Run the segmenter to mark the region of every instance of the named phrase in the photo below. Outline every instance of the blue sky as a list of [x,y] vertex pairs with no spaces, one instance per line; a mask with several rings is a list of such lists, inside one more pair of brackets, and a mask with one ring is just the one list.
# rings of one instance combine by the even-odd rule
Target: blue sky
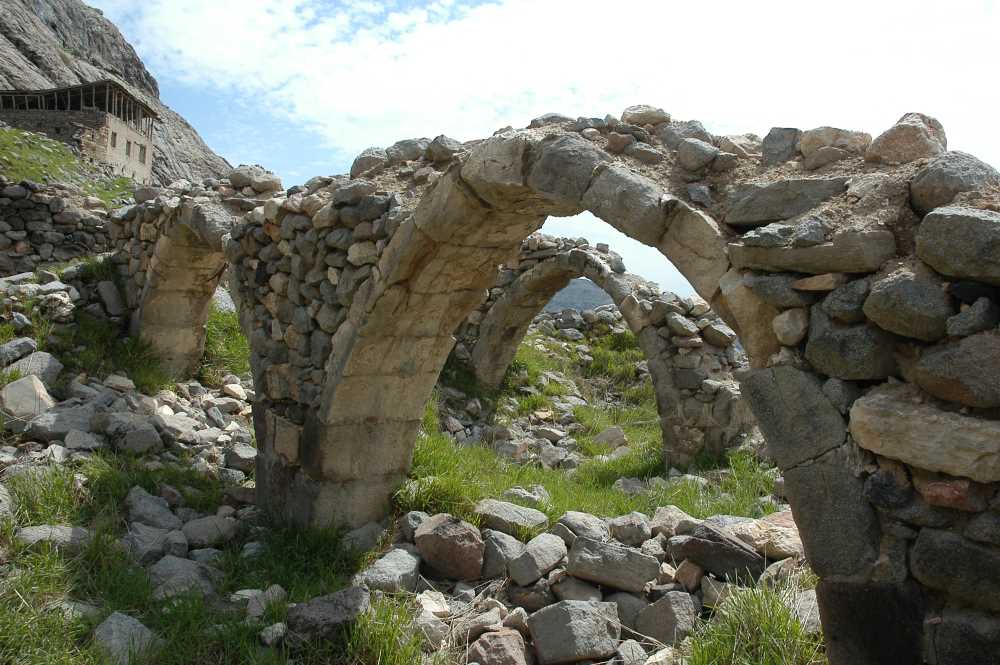
[[[716,134],[753,132],[763,136],[771,126],[837,126],[879,134],[907,111],[920,111],[937,117],[946,127],[950,148],[967,151],[1000,166],[1000,132],[995,128],[1000,89],[995,82],[995,38],[1000,30],[997,3],[987,0],[947,3],[912,0],[818,2],[710,0],[617,0],[612,4],[590,0],[495,0],[471,3],[460,0],[143,0],[84,0],[113,19],[159,81],[163,101],[182,114],[214,149],[233,163],[259,163],[280,174],[287,185],[303,182],[313,175],[346,172],[356,153],[368,146],[387,146],[398,139],[446,133],[460,140],[481,138],[506,125],[523,126],[542,113],[557,111],[571,116],[615,114],[636,102],[660,106],[679,119],[697,118]],[[609,243],[624,256],[628,269],[685,294],[691,289],[660,254],[629,239],[588,215],[568,220],[551,220],[544,231]]]

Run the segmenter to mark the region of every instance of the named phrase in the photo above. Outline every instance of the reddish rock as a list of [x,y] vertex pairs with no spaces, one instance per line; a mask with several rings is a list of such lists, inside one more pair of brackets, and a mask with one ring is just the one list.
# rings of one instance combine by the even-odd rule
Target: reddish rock
[[986,486],[966,478],[961,478],[915,471],[913,481],[916,489],[924,500],[931,505],[969,512],[979,512],[986,509],[989,499],[989,493]]
[[451,579],[468,580],[478,579],[481,575],[485,546],[479,530],[474,526],[448,514],[438,514],[427,519],[415,530],[414,541],[423,559],[429,566],[442,575]]
[[526,657],[523,636],[515,629],[504,629],[497,632],[490,632],[483,635],[469,647],[467,655],[467,662],[476,662],[482,665],[526,665],[528,661]]

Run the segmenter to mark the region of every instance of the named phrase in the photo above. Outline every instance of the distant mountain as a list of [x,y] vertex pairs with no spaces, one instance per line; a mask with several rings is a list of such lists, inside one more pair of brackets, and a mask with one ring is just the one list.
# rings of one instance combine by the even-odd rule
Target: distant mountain
[[160,117],[155,129],[153,177],[164,184],[183,178],[196,182],[206,177],[226,176],[232,167],[208,147],[194,129],[178,114],[160,102],[158,84],[114,24],[99,11],[77,0],[0,0],[0,89],[43,89],[74,85],[105,79],[117,80],[156,111]]
[[573,280],[563,289],[556,294],[545,307],[545,311],[558,311],[569,308],[580,310],[591,309],[604,304],[611,304],[612,300],[605,291],[590,280],[585,278],[579,278]]

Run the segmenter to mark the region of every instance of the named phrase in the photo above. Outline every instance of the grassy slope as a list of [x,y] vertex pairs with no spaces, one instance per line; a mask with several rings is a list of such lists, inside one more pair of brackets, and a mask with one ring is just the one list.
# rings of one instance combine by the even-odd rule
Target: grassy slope
[[85,195],[92,195],[101,199],[109,209],[114,200],[129,195],[134,187],[133,180],[124,177],[108,178],[89,165],[80,162],[76,156],[65,144],[48,138],[44,135],[12,128],[0,128],[0,174],[15,182],[26,180],[39,183],[56,182],[78,184]]

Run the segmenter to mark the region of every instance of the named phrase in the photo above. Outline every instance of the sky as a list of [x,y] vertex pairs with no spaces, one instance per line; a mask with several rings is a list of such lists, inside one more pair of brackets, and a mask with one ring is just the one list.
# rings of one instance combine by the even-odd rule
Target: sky
[[[278,173],[289,186],[314,176],[346,172],[357,153],[369,146],[388,146],[400,139],[445,133],[462,141],[484,137],[505,126],[523,127],[533,118],[551,111],[575,116],[619,115],[626,106],[642,103],[664,108],[676,119],[698,119],[715,135],[752,132],[762,136],[773,126],[808,128],[829,125],[880,134],[906,112],[919,111],[940,119],[946,130],[950,149],[964,150],[1000,167],[1000,132],[997,128],[996,37],[1000,32],[1000,0],[842,0],[838,2],[714,0],[503,0],[472,2],[450,0],[84,0],[114,21],[160,83],[161,99],[184,116],[214,150],[234,164],[259,163]],[[659,252],[630,239],[588,214],[545,223],[544,232],[606,242],[622,254],[628,269],[683,295],[692,289]]]

